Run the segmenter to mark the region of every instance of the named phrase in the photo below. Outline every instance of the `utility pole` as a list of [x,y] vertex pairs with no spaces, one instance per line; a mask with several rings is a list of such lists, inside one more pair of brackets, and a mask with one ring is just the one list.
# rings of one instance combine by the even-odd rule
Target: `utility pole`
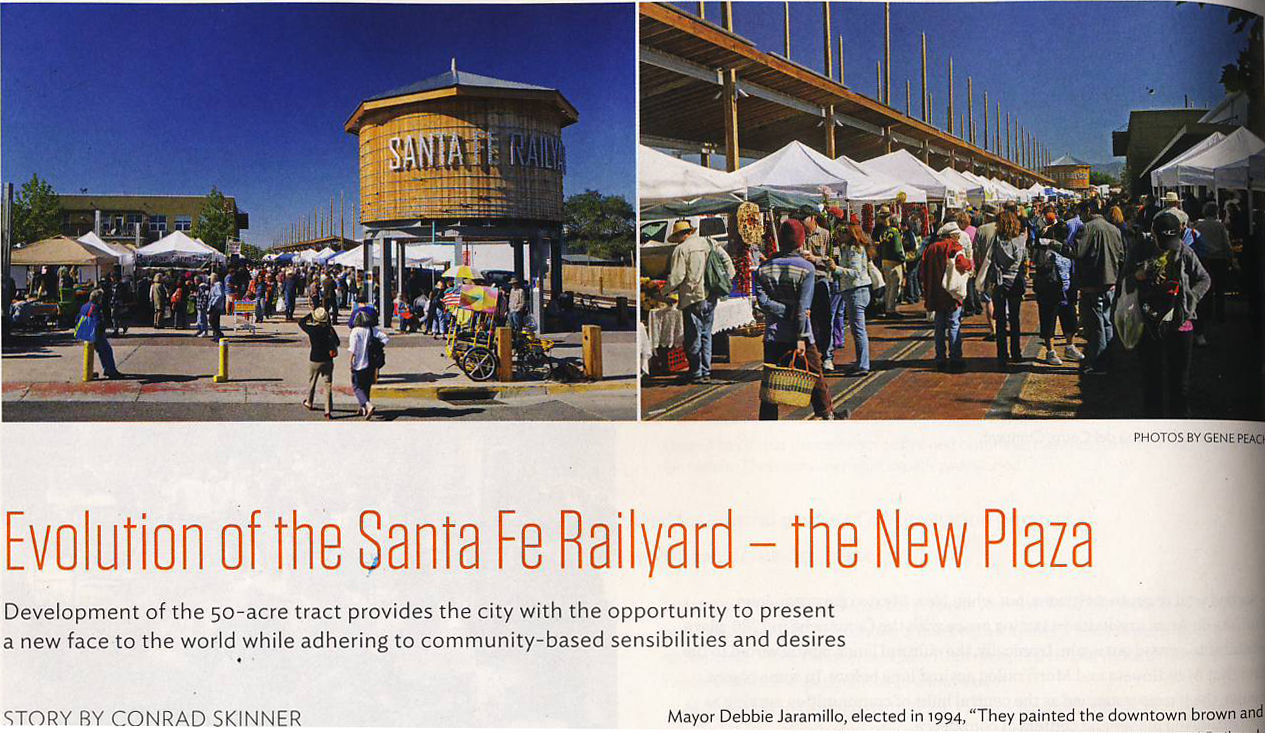
[[954,117],[955,113],[954,104],[953,58],[950,56],[948,63],[948,95],[947,118],[947,132],[951,135],[955,133]]

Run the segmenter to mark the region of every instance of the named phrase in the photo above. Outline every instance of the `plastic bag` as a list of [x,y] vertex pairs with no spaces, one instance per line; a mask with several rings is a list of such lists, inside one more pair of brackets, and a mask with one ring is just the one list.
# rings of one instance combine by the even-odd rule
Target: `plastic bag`
[[1115,306],[1113,320],[1116,332],[1124,348],[1128,350],[1134,349],[1144,333],[1145,327],[1139,294],[1137,288],[1125,288]]

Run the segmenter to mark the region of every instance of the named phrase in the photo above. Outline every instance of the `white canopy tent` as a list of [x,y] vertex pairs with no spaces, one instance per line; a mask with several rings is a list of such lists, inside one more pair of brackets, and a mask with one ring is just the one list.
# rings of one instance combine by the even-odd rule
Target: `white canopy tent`
[[927,203],[927,194],[922,189],[873,172],[867,172],[860,164],[846,156],[841,156],[833,162],[839,167],[840,174],[849,177],[850,182],[847,198],[854,201],[865,202],[890,201],[896,199],[901,193],[905,194],[907,203]]
[[1238,128],[1220,141],[1197,154],[1186,158],[1173,167],[1173,182],[1165,186],[1219,186],[1227,188],[1245,188],[1251,171],[1250,162],[1251,157],[1265,152],[1265,143],[1245,128]]
[[952,207],[960,206],[966,195],[961,189],[950,184],[933,169],[905,150],[898,150],[860,163],[863,170],[900,181],[905,184],[916,187],[924,191],[929,199],[945,201],[946,205]]
[[998,187],[994,181],[969,171],[964,171],[960,174],[967,179],[978,184],[984,188],[986,193],[986,201],[996,201],[1002,199],[1003,193]]
[[682,160],[641,145],[638,149],[638,196],[641,205],[690,200],[706,197],[741,193],[746,189],[740,179],[733,174],[708,168]]
[[734,174],[747,187],[758,187],[776,190],[804,193],[817,193],[823,187],[843,198],[847,198],[849,181],[843,169],[829,158],[798,141],[792,141],[774,153],[741,168]]
[[998,179],[992,179],[992,182],[996,188],[999,194],[999,198],[1005,201],[1020,202],[1028,200],[1030,197],[1019,189],[1005,181]]
[[[410,244],[405,246],[405,267],[425,267],[434,264],[434,258],[426,248],[436,246],[428,244]],[[358,270],[363,270],[364,243],[352,249],[338,253],[326,261],[326,265],[335,265]],[[377,263],[381,255],[380,246],[375,244],[371,244],[371,262]],[[451,243],[443,246],[451,248]]]
[[1178,172],[1182,163],[1189,158],[1199,155],[1220,143],[1226,136],[1220,132],[1215,132],[1163,165],[1152,170],[1150,175],[1152,187],[1156,188],[1177,186]]
[[225,263],[227,259],[224,254],[200,241],[191,238],[182,231],[174,231],[166,236],[136,251],[136,264],[142,266],[172,266],[199,267],[213,263]]
[[1247,154],[1213,168],[1213,183],[1216,188],[1259,190],[1265,190],[1265,143],[1244,128],[1240,128],[1246,138],[1241,149]]
[[133,249],[123,245],[109,243],[102,239],[94,232],[87,232],[76,241],[105,253],[117,257],[123,273],[129,276],[134,269],[136,256]]
[[980,206],[995,197],[990,195],[989,188],[982,183],[972,179],[951,167],[947,167],[937,172],[949,184],[961,189],[968,203],[975,206]]

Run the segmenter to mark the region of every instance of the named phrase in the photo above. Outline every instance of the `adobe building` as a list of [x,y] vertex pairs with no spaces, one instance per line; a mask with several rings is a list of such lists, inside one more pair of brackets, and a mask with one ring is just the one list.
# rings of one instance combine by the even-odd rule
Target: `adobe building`
[[[174,231],[190,231],[198,218],[206,197],[201,195],[141,194],[57,194],[63,214],[61,234],[75,238],[92,231],[106,241],[131,243],[140,246],[153,242]],[[249,229],[249,215],[238,209],[234,198],[226,196],[225,201],[235,218],[236,226],[233,236],[240,237],[240,230]]]
[[1121,184],[1133,196],[1151,193],[1149,172],[1160,155],[1183,127],[1197,124],[1209,110],[1190,108],[1152,110],[1132,110],[1130,114],[1127,129],[1112,133],[1113,156],[1127,158]]
[[[563,179],[566,169],[566,152],[560,131],[579,120],[577,111],[558,90],[458,71],[454,60],[450,71],[362,101],[345,124],[345,131],[359,139],[360,220],[365,229],[365,241],[385,245],[379,248],[364,247],[367,270],[371,249],[378,249],[382,303],[390,302],[394,290],[391,280],[401,277],[404,244],[453,241],[453,264],[469,263],[469,248],[508,240],[513,247],[515,274],[530,283],[536,320],[540,321],[545,286],[555,299],[562,293],[563,211]],[[389,325],[390,309],[383,309],[384,321]],[[401,273],[393,273],[392,259]]]
[[1053,179],[1056,187],[1074,191],[1083,192],[1090,188],[1090,176],[1091,164],[1087,163],[1069,155],[1065,155],[1049,163],[1047,167],[1046,174]]

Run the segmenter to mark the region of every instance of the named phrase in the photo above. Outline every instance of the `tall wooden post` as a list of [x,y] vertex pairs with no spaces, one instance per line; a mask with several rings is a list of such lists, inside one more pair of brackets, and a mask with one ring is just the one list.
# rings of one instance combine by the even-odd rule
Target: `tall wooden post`
[[838,37],[838,80],[841,85],[845,85],[844,62],[844,43],[842,33]]
[[733,9],[733,3],[730,1],[721,2],[721,24],[728,32],[733,32],[734,28]]
[[791,43],[790,20],[790,2],[787,0],[784,3],[784,57],[791,58]]
[[705,3],[701,1],[697,3],[697,13],[700,19],[705,19]]
[[737,82],[736,69],[729,68],[724,71],[723,99],[724,107],[726,158],[726,165],[729,172],[737,171],[739,167],[739,139],[737,97]]
[[930,89],[927,92],[928,121],[932,128],[940,129],[936,127],[934,112],[934,94]]
[[968,89],[968,103],[967,114],[969,125],[967,129],[967,137],[972,145],[976,144],[975,125],[975,120],[973,112],[973,81],[972,77],[968,75],[967,85]]
[[1002,152],[1001,141],[1001,130],[1002,120],[999,101],[995,105],[995,118],[994,131],[996,140],[994,149],[994,153],[1000,156]]
[[835,151],[835,105],[829,105],[826,109],[826,155],[830,160],[834,160],[837,155]]
[[927,86],[927,49],[926,36],[925,32],[921,34],[921,54],[922,58],[921,75],[922,105],[922,121],[925,123],[929,122],[930,108],[929,92]]
[[983,92],[983,110],[984,114],[983,121],[983,147],[986,151],[991,148],[991,141],[989,129],[989,108],[987,92]]
[[891,106],[891,31],[891,12],[890,2],[884,2],[884,68],[885,72],[884,81],[884,90],[883,94],[885,103]]
[[825,142],[826,154],[829,158],[833,159],[837,157],[836,147],[835,120],[835,109],[834,105],[828,105],[825,119],[826,135]]
[[880,103],[884,103],[883,94],[882,82],[883,74],[883,69],[882,60],[876,62],[876,95],[875,99]]
[[947,118],[947,132],[951,135],[955,133],[954,81],[953,72],[953,58],[950,56],[948,63],[948,95]]
[[1005,153],[1007,160],[1012,159],[1011,140],[1011,127],[1010,114],[1008,111],[1005,116],[1006,122],[1006,134]]
[[824,43],[823,42],[824,58],[824,75],[828,78],[833,78],[834,70],[833,66],[832,41],[830,6],[830,2],[826,1],[822,3]]
[[909,117],[911,113],[911,84],[909,79],[907,78],[906,82],[905,107],[905,113],[906,117]]

